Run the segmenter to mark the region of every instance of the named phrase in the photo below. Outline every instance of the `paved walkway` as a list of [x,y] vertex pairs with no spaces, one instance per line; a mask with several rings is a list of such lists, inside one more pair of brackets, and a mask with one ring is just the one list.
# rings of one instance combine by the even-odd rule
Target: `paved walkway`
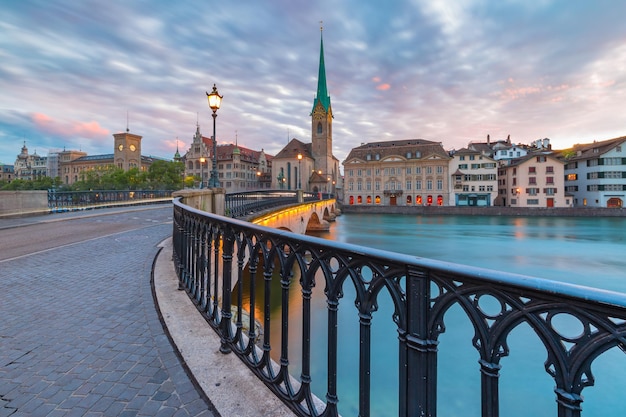
[[150,285],[151,266],[158,249],[156,245],[171,234],[171,224],[162,223],[138,230],[111,235],[38,253],[33,255],[0,262],[0,416],[192,416],[211,417],[215,416],[201,391],[189,379],[164,331],[155,308]]

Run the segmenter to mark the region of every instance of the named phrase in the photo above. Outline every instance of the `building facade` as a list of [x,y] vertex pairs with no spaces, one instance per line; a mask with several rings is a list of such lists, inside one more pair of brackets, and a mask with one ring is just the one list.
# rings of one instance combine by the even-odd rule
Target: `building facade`
[[501,165],[498,169],[498,182],[499,196],[502,205],[513,207],[572,207],[572,196],[565,196],[564,175],[564,162],[551,153],[538,152],[529,154],[521,158],[510,160],[508,165]]
[[368,143],[352,149],[344,162],[344,204],[355,205],[437,205],[441,206],[450,204],[450,184],[449,161],[452,159],[439,142],[434,142],[421,139]]
[[497,164],[493,158],[478,151],[465,148],[454,152],[450,161],[449,171],[451,172],[451,188],[449,205],[462,206],[489,206],[494,205],[498,193],[497,170]]
[[38,155],[36,151],[30,155],[25,142],[24,143],[20,153],[17,157],[14,164],[14,179],[33,180],[47,176],[47,157]]
[[90,171],[104,171],[113,168],[119,168],[126,171],[132,168],[137,168],[143,171],[148,169],[151,164],[158,158],[141,155],[141,136],[130,133],[127,129],[124,133],[117,133],[113,135],[113,154],[89,155],[82,151],[73,150],[53,151],[49,152],[47,156],[40,156],[35,153],[30,155],[25,143],[20,153],[17,157],[15,164],[15,178],[31,180],[45,176],[53,178],[60,178],[63,184],[70,185],[83,179],[84,175]]
[[14,169],[14,165],[0,164],[0,181],[5,181],[8,183],[12,182],[15,178]]
[[[233,144],[217,145],[217,174],[220,187],[225,189],[227,193],[258,190],[271,188],[272,155],[267,155],[264,150],[258,151]],[[197,187],[204,188],[208,186],[213,166],[213,152],[214,146],[212,138],[205,137],[201,134],[199,125],[197,125],[196,131],[189,149],[181,159],[185,167],[185,176],[191,176],[198,179]]]
[[626,200],[626,137],[618,138],[581,145],[577,145],[569,152],[565,153],[564,158],[566,162],[565,169],[565,191],[573,196],[573,203],[575,207],[598,207],[619,208],[623,207]]

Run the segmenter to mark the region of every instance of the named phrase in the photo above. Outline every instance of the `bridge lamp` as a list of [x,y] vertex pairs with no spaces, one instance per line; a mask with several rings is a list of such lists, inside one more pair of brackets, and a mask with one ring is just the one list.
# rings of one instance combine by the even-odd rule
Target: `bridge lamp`
[[214,188],[219,187],[219,182],[217,168],[217,150],[216,127],[216,123],[217,111],[220,107],[223,96],[220,95],[217,90],[214,83],[213,89],[211,93],[206,93],[208,100],[208,104],[212,111],[213,123],[213,159],[211,175],[209,183],[209,187]]
[[298,189],[301,189],[301,160],[303,159],[303,155],[299,153],[297,156],[298,160]]
[[203,188],[204,180],[203,172],[205,161],[206,163],[206,159],[203,155],[200,159],[201,167],[201,177],[200,186],[201,190]]

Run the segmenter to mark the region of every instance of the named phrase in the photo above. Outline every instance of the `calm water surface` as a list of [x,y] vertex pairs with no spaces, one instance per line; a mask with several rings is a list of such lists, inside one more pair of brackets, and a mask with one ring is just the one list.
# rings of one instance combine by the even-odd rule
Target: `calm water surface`
[[[596,218],[538,218],[445,216],[364,215],[342,215],[322,237],[334,240],[451,262],[545,278],[626,293],[626,219]],[[501,417],[556,416],[556,408],[553,379],[544,371],[545,350],[530,327],[521,326],[508,338],[511,355],[501,361]],[[438,361],[438,415],[443,416],[480,416],[480,377],[477,352],[471,344],[473,334],[472,327],[459,308],[453,308],[445,316],[447,330],[440,338]],[[392,318],[391,300],[383,298],[373,320],[372,416],[397,416],[397,334]],[[596,379],[595,386],[584,389],[583,416],[626,416],[626,400],[622,397],[626,384],[626,355],[618,349],[613,349],[595,361],[592,370]],[[354,292],[345,285],[345,294],[340,307],[340,338],[343,342],[339,353],[340,411],[344,416],[357,416],[358,372],[358,322],[355,318]],[[312,339],[316,344],[313,354],[313,390],[323,399],[326,392],[326,308],[321,287],[316,289],[314,300],[316,313]],[[290,333],[290,358],[299,354],[298,305],[294,308],[292,325],[294,336]],[[298,364],[293,364],[293,375],[299,375]],[[280,322],[280,311],[276,311],[275,325]],[[297,299],[299,290],[295,287],[293,300]]]

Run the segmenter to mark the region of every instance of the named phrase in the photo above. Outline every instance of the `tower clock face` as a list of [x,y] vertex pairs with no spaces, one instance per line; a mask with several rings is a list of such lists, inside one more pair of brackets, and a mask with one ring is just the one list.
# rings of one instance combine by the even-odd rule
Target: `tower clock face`
[[131,144],[129,147],[130,151],[133,151],[133,153],[136,149],[135,145]]
[[118,150],[121,151],[123,150],[124,146],[125,145],[121,144],[118,146]]

